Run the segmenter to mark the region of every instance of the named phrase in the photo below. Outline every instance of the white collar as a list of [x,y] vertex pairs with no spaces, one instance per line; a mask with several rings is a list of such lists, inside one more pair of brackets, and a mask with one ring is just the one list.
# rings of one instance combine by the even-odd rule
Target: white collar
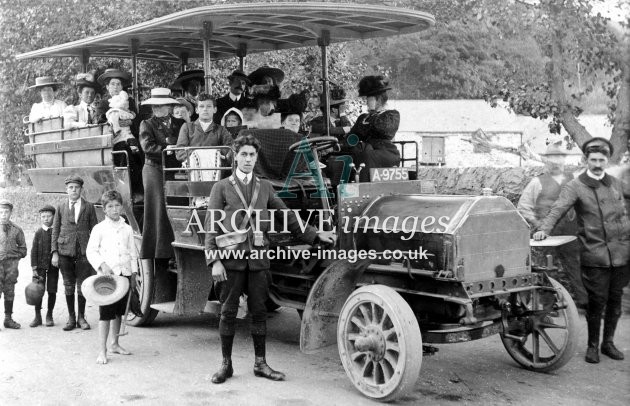
[[48,229],[52,228],[45,225],[43,225],[41,226],[44,231],[48,231]]
[[240,170],[241,169],[236,168],[235,175],[241,182],[246,176],[247,178],[247,183],[248,185],[252,178],[253,180],[253,173],[246,174]]
[[601,174],[603,175],[598,176],[594,174],[589,170],[587,170],[586,174],[591,178],[597,180],[602,180],[604,177],[606,173],[605,171]]
[[239,101],[242,95],[235,95],[231,92],[229,92],[229,96],[231,100],[237,102],[235,101]]
[[[80,197],[75,201],[75,205],[80,204],[81,200],[81,197]],[[68,208],[69,207],[70,207],[72,202],[69,198]]]
[[120,218],[116,221],[115,221],[110,218],[106,216],[105,217],[105,221],[112,226],[118,227],[126,223],[123,217],[121,216],[118,217]]

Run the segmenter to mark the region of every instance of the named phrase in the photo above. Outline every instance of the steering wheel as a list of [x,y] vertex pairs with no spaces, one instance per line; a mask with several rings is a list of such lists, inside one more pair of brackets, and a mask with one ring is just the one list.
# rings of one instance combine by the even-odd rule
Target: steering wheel
[[333,136],[321,136],[319,137],[307,138],[290,145],[288,149],[292,152],[296,150],[305,145],[305,140],[308,144],[309,148],[314,150],[319,151],[331,148],[337,146],[339,142],[337,138]]

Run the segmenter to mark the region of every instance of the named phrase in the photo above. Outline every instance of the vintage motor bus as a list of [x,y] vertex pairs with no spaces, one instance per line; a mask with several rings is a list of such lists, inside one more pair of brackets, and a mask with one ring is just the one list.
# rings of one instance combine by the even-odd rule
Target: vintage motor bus
[[[376,253],[369,259],[289,259],[273,261],[270,274],[270,305],[296,308],[301,316],[300,349],[308,353],[336,343],[343,366],[356,388],[367,397],[387,402],[403,396],[413,388],[419,374],[423,355],[433,351],[432,343],[457,343],[499,334],[510,357],[527,369],[544,372],[562,367],[575,354],[577,310],[567,291],[530,262],[529,226],[509,201],[501,196],[438,196],[428,182],[415,179],[413,165],[417,165],[417,144],[403,144],[403,164],[413,163],[412,167],[374,168],[371,182],[331,181],[317,169],[317,180],[293,178],[286,184],[286,160],[292,161],[297,154],[335,146],[338,139],[324,135],[302,139],[253,131],[263,144],[256,173],[271,180],[278,191],[287,188],[296,198],[285,200],[289,207],[305,213],[310,209],[330,210],[339,238],[334,250],[339,254],[364,250]],[[265,3],[198,7],[105,34],[18,55],[18,59],[80,57],[86,70],[90,58],[107,57],[131,58],[135,97],[138,101],[137,59],[187,64],[188,58],[202,58],[208,87],[212,60],[239,57],[241,68],[247,54],[311,46],[321,47],[323,91],[328,95],[327,47],[331,43],[414,33],[428,28],[435,23],[432,15],[418,11],[377,6],[325,3]],[[205,261],[203,223],[207,211],[193,202],[208,195],[216,180],[201,180],[193,174],[197,170],[230,171],[218,163],[194,169],[176,169],[175,179],[163,182],[168,214],[174,233],[175,265],[169,269],[155,269],[151,261],[142,261],[138,284],[144,318],[129,316],[129,323],[138,326],[149,324],[160,311],[182,315],[216,311],[211,277]],[[142,204],[133,204],[128,167],[113,166],[110,128],[106,125],[66,131],[60,119],[28,124],[29,143],[24,147],[36,164],[28,173],[38,193],[64,194],[64,178],[73,172],[85,178],[85,197],[96,205],[104,189],[118,189],[126,199],[125,213],[139,243],[142,237]],[[286,234],[270,235],[272,247],[284,251],[321,249],[303,245]],[[395,215],[419,219],[410,229],[396,222],[369,224],[371,218],[384,219]],[[399,249],[421,253],[414,257],[385,258],[384,253]],[[330,197],[311,198],[323,188]]]

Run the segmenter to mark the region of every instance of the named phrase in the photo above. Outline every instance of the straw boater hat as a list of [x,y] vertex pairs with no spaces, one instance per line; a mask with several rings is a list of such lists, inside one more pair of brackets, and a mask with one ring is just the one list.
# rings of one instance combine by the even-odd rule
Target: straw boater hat
[[262,79],[267,76],[271,77],[274,81],[274,84],[277,85],[281,83],[284,79],[285,75],[281,69],[275,68],[270,67],[265,65],[257,69],[248,76],[248,77],[252,84],[257,85],[263,85]]
[[374,76],[364,76],[359,82],[359,96],[374,96],[385,92],[388,90],[392,90],[387,79],[380,75]]
[[195,79],[200,81],[201,85],[205,84],[204,76],[204,71],[199,69],[194,70],[190,70],[180,73],[176,79],[171,86],[173,88],[179,87],[184,88],[185,83],[191,80]]
[[252,83],[250,79],[245,73],[245,72],[239,69],[237,69],[232,72],[233,73],[226,78],[230,81],[235,78],[239,78],[245,80],[246,83],[249,87]]
[[550,143],[547,147],[546,151],[545,152],[540,154],[542,156],[560,155],[564,156],[569,155],[567,151],[561,148],[561,142],[556,142],[554,143]]
[[169,105],[174,104],[176,105],[181,104],[170,96],[170,89],[166,88],[155,88],[151,90],[151,97],[148,99],[142,102],[142,105]]
[[106,69],[104,73],[98,77],[97,82],[103,86],[106,86],[106,82],[110,79],[115,78],[120,79],[123,86],[128,85],[131,81],[131,76],[127,73],[118,69],[109,68],[111,69]]
[[55,79],[51,76],[44,76],[42,77],[37,77],[35,80],[35,85],[29,87],[29,89],[36,89],[46,87],[52,87],[55,92],[59,87],[63,86],[63,83],[55,81]]
[[95,304],[101,306],[109,305],[117,302],[125,296],[129,289],[129,280],[125,277],[117,275],[94,275],[85,279],[81,286],[81,290],[86,299]]

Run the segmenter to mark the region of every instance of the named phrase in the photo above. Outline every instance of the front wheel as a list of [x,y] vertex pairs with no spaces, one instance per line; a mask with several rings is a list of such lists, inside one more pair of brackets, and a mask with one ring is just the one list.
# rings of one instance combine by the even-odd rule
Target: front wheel
[[407,302],[393,289],[382,285],[371,285],[359,288],[350,295],[343,306],[339,319],[337,337],[339,354],[346,373],[356,388],[367,397],[382,401],[391,401],[404,396],[413,388],[418,379],[422,360],[422,342],[420,330],[416,317]]
[[571,297],[565,288],[558,282],[553,279],[548,278],[556,291],[550,301],[541,296],[541,291],[524,292],[519,294],[521,300],[529,309],[529,316],[521,318],[518,322],[519,326],[516,331],[509,334],[501,333],[501,339],[510,356],[524,368],[539,372],[547,372],[555,370],[563,366],[572,358],[575,353],[578,337],[578,314],[577,309]]

